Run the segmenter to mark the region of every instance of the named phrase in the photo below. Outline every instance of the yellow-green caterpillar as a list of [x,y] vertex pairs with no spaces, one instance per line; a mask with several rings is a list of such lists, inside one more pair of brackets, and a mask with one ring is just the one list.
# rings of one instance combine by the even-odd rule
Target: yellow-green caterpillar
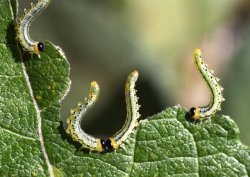
[[19,20],[16,27],[17,31],[17,38],[20,43],[24,49],[32,54],[36,54],[40,59],[40,54],[44,49],[44,44],[41,42],[34,41],[34,40],[30,38],[29,31],[30,26],[32,21],[46,8],[51,1],[52,0],[39,0],[37,3],[33,4],[31,4],[31,8],[28,10],[24,10],[24,14]]
[[202,76],[202,77],[207,84],[208,87],[210,91],[210,101],[208,105],[207,106],[197,107],[192,107],[189,111],[190,114],[194,120],[199,120],[202,118],[210,117],[211,115],[220,110],[221,110],[221,103],[226,100],[224,99],[222,94],[223,88],[218,84],[219,78],[213,76],[213,71],[208,69],[202,58],[202,54],[200,49],[195,49],[194,54],[194,62],[196,67]]
[[113,136],[107,139],[106,141],[102,139],[96,138],[88,134],[82,130],[81,126],[81,122],[86,113],[90,110],[98,99],[100,90],[98,84],[92,81],[88,98],[85,99],[84,103],[79,103],[76,109],[71,109],[71,116],[67,120],[67,124],[68,126],[66,131],[73,139],[75,141],[79,142],[82,146],[82,148],[86,148],[92,151],[96,151],[100,152],[104,151],[108,151],[116,149],[124,142],[138,125],[139,121],[138,120],[140,116],[139,112],[138,98],[136,95],[135,84],[138,78],[138,72],[133,70],[128,77],[125,86],[126,105],[127,113],[127,117],[124,126]]

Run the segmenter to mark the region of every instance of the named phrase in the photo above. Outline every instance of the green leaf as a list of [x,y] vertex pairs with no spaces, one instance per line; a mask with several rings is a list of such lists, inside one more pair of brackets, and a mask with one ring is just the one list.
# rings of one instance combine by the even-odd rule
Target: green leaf
[[239,140],[239,130],[233,121],[227,116],[216,115],[204,122],[196,123],[189,121],[186,109],[178,107],[170,108],[148,119],[141,121],[140,125],[119,150],[108,153],[91,153],[79,149],[80,145],[72,141],[70,137],[66,135],[61,120],[59,112],[60,108],[60,102],[66,94],[70,86],[69,73],[69,65],[62,51],[50,42],[45,43],[45,50],[40,59],[27,53],[22,54],[15,39],[14,18],[15,11],[10,7],[16,7],[16,1],[0,0],[0,79],[1,83],[0,106],[0,176],[168,176],[250,176],[250,148],[242,144]]
[[[184,108],[174,107],[166,110],[152,117],[142,121],[137,131],[127,140],[123,146],[114,152],[101,154],[97,153],[89,153],[81,150],[74,145],[70,140],[66,139],[62,143],[60,131],[54,130],[44,136],[53,144],[48,144],[48,149],[50,149],[50,158],[52,163],[56,169],[66,176],[120,176],[154,176],[163,176],[168,175],[185,176],[246,176],[250,174],[250,151],[249,147],[242,145],[239,140],[239,130],[233,121],[227,116],[213,116],[210,121],[205,121],[201,123],[195,123],[188,121],[187,112]],[[54,120],[53,127],[56,127],[60,121]],[[55,109],[52,107],[51,112]]]
[[[15,38],[16,34],[14,21],[16,20],[15,16],[17,7],[16,1],[12,0],[0,0],[0,76],[1,89],[0,100],[0,176],[48,176],[49,172],[48,168],[49,164],[46,159],[47,151],[46,147],[44,147],[43,142],[46,144],[44,136],[47,130],[55,127],[50,127],[50,122],[45,126],[45,120],[41,116],[46,108],[58,103],[66,93],[70,83],[69,76],[69,65],[62,52],[59,48],[49,42],[45,42],[45,51],[40,59],[27,53],[23,53],[20,49]],[[49,115],[53,117],[58,115]]]

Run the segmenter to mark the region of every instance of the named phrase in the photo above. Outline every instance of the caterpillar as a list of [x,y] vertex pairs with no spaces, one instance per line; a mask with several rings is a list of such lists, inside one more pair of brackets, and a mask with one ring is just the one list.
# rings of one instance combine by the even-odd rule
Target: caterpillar
[[44,48],[44,44],[41,42],[34,41],[34,40],[30,38],[29,32],[29,28],[32,22],[48,5],[51,1],[52,0],[39,0],[37,3],[33,4],[31,2],[31,8],[28,10],[25,9],[24,11],[24,15],[19,19],[16,26],[17,32],[17,38],[19,42],[24,49],[25,50],[32,54],[36,54],[40,59],[40,53],[43,52]]
[[136,96],[135,83],[138,78],[138,71],[134,71],[129,74],[125,86],[126,108],[127,110],[127,117],[125,123],[121,129],[113,136],[107,139],[107,140],[96,138],[88,134],[82,130],[81,126],[81,122],[86,113],[91,109],[98,99],[100,90],[99,85],[95,82],[91,83],[90,91],[88,96],[83,103],[79,103],[76,109],[71,109],[71,116],[67,119],[67,123],[68,127],[67,126],[66,132],[71,136],[73,140],[79,142],[82,146],[80,147],[88,149],[91,151],[103,152],[104,151],[109,151],[117,149],[129,136],[138,125],[139,121],[138,120],[140,116],[139,112],[138,97]]
[[89,94],[87,98],[86,97],[84,103],[78,103],[78,104],[77,108],[73,109],[71,109],[71,113],[70,117],[67,120],[68,127],[66,131],[67,133],[71,135],[73,140],[78,142],[83,145],[82,146],[83,148],[87,148],[91,150],[95,150],[99,152],[103,151],[102,150],[101,140],[94,137],[90,135],[83,131],[81,127],[81,123],[82,119],[85,115],[94,105],[98,99],[100,90],[99,86],[94,80],[91,84]]
[[136,96],[136,92],[138,92],[134,89],[135,87],[135,83],[137,80],[139,75],[137,71],[132,71],[134,72],[131,72],[127,79],[125,86],[125,97],[126,101],[127,117],[125,123],[121,129],[112,137],[107,140],[106,141],[103,147],[107,150],[117,149],[129,136],[133,131],[139,124],[139,117],[140,119],[139,109],[140,105],[138,103],[138,97]]
[[221,103],[226,100],[224,99],[222,94],[223,88],[218,84],[219,80],[220,79],[214,76],[213,75],[214,70],[209,70],[204,62],[202,58],[202,54],[200,49],[195,49],[194,54],[194,62],[196,67],[202,76],[202,77],[207,84],[208,87],[210,91],[210,101],[208,105],[206,106],[196,107],[192,107],[189,111],[189,113],[191,116],[195,121],[200,120],[200,119],[209,117],[214,114],[218,111],[221,110]]

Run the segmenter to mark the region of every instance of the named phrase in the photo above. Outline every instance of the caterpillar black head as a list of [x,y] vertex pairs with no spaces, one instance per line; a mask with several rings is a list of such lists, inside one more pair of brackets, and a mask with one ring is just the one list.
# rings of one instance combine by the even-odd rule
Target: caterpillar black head
[[118,148],[118,146],[116,142],[113,138],[110,138],[106,140],[106,141],[102,139],[101,138],[101,143],[103,150],[107,151],[111,151]]
[[199,120],[199,108],[197,107],[192,107],[191,109],[190,107],[189,113],[191,117],[195,120]]
[[39,59],[40,57],[40,53],[44,51],[44,44],[41,42],[37,42],[36,44],[35,42],[34,49],[34,54],[38,55]]

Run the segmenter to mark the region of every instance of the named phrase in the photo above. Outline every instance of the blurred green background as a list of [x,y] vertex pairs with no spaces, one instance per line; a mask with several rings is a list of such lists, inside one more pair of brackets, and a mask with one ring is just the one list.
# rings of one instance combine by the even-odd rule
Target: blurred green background
[[[68,117],[70,108],[74,108],[88,93],[90,82],[95,79],[101,87],[100,100],[84,119],[83,126],[84,130],[91,134],[98,136],[110,136],[122,127],[126,116],[126,110],[124,94],[124,85],[128,74],[135,69],[139,71],[140,75],[136,86],[140,99],[142,119],[157,113],[166,108],[177,104],[189,108],[195,105],[206,105],[209,100],[209,92],[193,64],[193,52],[196,47],[201,48],[204,58],[210,69],[215,70],[215,75],[221,78],[221,84],[224,88],[224,96],[227,100],[222,105],[222,113],[230,116],[238,125],[241,132],[240,137],[243,143],[250,145],[249,129],[250,125],[250,14],[250,0],[244,0],[191,0],[187,1],[173,0],[157,0],[151,1],[137,0],[53,0],[48,8],[32,23],[31,32],[31,38],[42,41],[47,39],[60,46],[65,52],[71,65],[71,91],[64,101],[61,113],[63,121]],[[30,7],[30,0],[20,2],[19,15],[23,15],[23,9]]]

